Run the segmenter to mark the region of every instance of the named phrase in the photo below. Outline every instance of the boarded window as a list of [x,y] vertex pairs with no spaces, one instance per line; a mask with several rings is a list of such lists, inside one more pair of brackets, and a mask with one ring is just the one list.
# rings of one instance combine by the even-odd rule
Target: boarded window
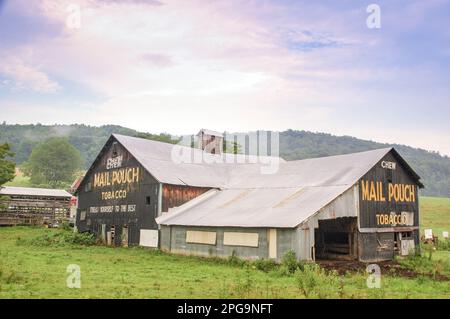
[[232,232],[224,232],[224,245],[231,246],[257,247],[258,247],[258,243],[259,237],[258,233],[254,233]]
[[159,230],[141,229],[140,231],[140,242],[139,244],[140,246],[157,248],[158,246]]
[[216,232],[198,231],[187,231],[186,234],[186,243],[194,243],[201,244],[216,245]]

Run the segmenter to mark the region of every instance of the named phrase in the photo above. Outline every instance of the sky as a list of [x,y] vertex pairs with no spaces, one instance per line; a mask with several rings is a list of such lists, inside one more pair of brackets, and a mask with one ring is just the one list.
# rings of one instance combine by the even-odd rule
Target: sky
[[[24,124],[28,123],[59,124],[82,123],[92,125],[116,124],[151,133],[192,134],[203,128],[231,132],[242,132],[261,129],[282,131],[286,129],[305,130],[350,136],[382,142],[405,144],[450,155],[450,0],[341,1],[177,0],[82,0],[58,1],[0,0],[0,122]],[[376,4],[379,11],[366,10],[370,4]]]

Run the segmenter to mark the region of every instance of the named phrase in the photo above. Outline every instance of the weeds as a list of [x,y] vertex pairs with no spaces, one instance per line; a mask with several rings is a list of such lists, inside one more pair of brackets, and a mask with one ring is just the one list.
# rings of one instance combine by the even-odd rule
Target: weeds
[[74,233],[76,232],[61,230],[63,231],[57,231],[51,232],[32,238],[17,238],[16,243],[17,245],[34,246],[49,246],[56,247],[61,246],[76,245],[91,246],[96,244],[97,242],[94,235],[89,233]]
[[24,282],[24,277],[16,271],[14,270],[9,270],[7,271],[3,269],[0,269],[0,284],[19,284],[23,282]]
[[398,259],[398,262],[403,266],[414,271],[423,275],[429,275],[436,279],[436,277],[443,274],[445,269],[450,269],[450,264],[443,260],[438,260],[430,259],[430,256],[425,257],[420,255],[410,255],[410,256],[403,258]]
[[267,273],[274,270],[278,268],[278,266],[276,262],[272,260],[263,259],[262,257],[262,259],[258,259],[255,261],[253,263],[256,269]]
[[436,249],[440,251],[450,251],[450,239],[448,238],[442,238],[444,239],[439,239]]
[[282,273],[286,275],[290,275],[294,274],[299,267],[299,265],[297,261],[296,255],[294,251],[290,250],[285,253],[282,258],[281,265],[282,269]]
[[295,277],[298,288],[305,297],[306,298],[310,298],[316,296],[322,299],[330,297],[332,294],[332,289],[337,288],[340,294],[343,295],[344,291],[344,282],[340,280],[336,272],[328,272],[316,264],[306,264],[303,266],[303,270],[297,269],[295,273]]

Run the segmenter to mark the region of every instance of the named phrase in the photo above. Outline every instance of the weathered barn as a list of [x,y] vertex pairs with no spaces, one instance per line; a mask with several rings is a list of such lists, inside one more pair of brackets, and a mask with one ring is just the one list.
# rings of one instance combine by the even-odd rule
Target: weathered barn
[[[79,231],[89,231],[95,233],[107,243],[113,245],[128,245],[139,244],[152,247],[158,247],[159,237],[159,227],[154,219],[159,216],[195,198],[213,188],[221,187],[225,183],[229,169],[235,164],[221,164],[217,162],[228,162],[236,156],[228,154],[215,155],[207,153],[199,149],[177,146],[170,144],[115,134],[110,137],[81,182],[76,192],[78,199],[76,226]],[[239,155],[242,165],[255,157]],[[198,159],[201,164],[186,162],[186,155]]]
[[61,222],[66,221],[69,217],[69,212],[72,195],[64,190],[54,189],[32,188],[18,187],[2,186],[0,189],[0,196],[4,196],[6,200],[0,204],[0,225],[25,225],[52,224],[56,222]]
[[[89,230],[96,233],[106,241],[117,245],[140,244],[176,253],[209,256],[228,256],[232,254],[245,258],[269,258],[279,260],[286,251],[293,250],[299,259],[310,260],[322,258],[336,259],[341,258],[365,261],[390,260],[397,254],[407,255],[419,244],[419,226],[418,188],[423,187],[418,176],[394,149],[384,149],[354,154],[287,162],[280,159],[227,154],[217,155],[207,154],[200,150],[118,135],[112,135],[88,172],[78,189],[79,202],[77,225],[80,231]],[[263,165],[278,164],[278,169],[270,174],[262,174]],[[201,157],[202,161],[185,161],[186,156],[178,156],[188,150],[190,160]]]

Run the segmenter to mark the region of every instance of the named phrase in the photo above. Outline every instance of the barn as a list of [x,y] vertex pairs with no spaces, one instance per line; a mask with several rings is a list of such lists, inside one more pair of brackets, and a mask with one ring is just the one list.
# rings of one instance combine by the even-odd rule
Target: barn
[[0,189],[0,195],[6,199],[0,204],[0,225],[34,225],[60,223],[69,220],[69,213],[72,195],[65,190],[57,189],[31,188],[23,187],[2,186]]
[[[395,149],[391,148],[352,154],[288,162],[276,157],[260,157],[220,153],[219,143],[212,154],[204,151],[204,147],[192,148],[114,134],[110,137],[78,188],[77,229],[96,233],[108,245],[142,245],[180,254],[223,257],[234,255],[244,258],[264,258],[278,260],[288,251],[294,251],[298,259],[306,260],[325,259],[348,259],[368,262],[393,259],[396,254],[407,255],[414,251],[419,243],[419,205],[418,190],[423,187],[419,177]],[[270,173],[262,173],[265,165],[277,164],[277,170]],[[203,140],[222,142],[219,135],[213,139],[204,136],[206,131],[200,132]],[[192,161],[180,160],[179,153],[187,153]]]

